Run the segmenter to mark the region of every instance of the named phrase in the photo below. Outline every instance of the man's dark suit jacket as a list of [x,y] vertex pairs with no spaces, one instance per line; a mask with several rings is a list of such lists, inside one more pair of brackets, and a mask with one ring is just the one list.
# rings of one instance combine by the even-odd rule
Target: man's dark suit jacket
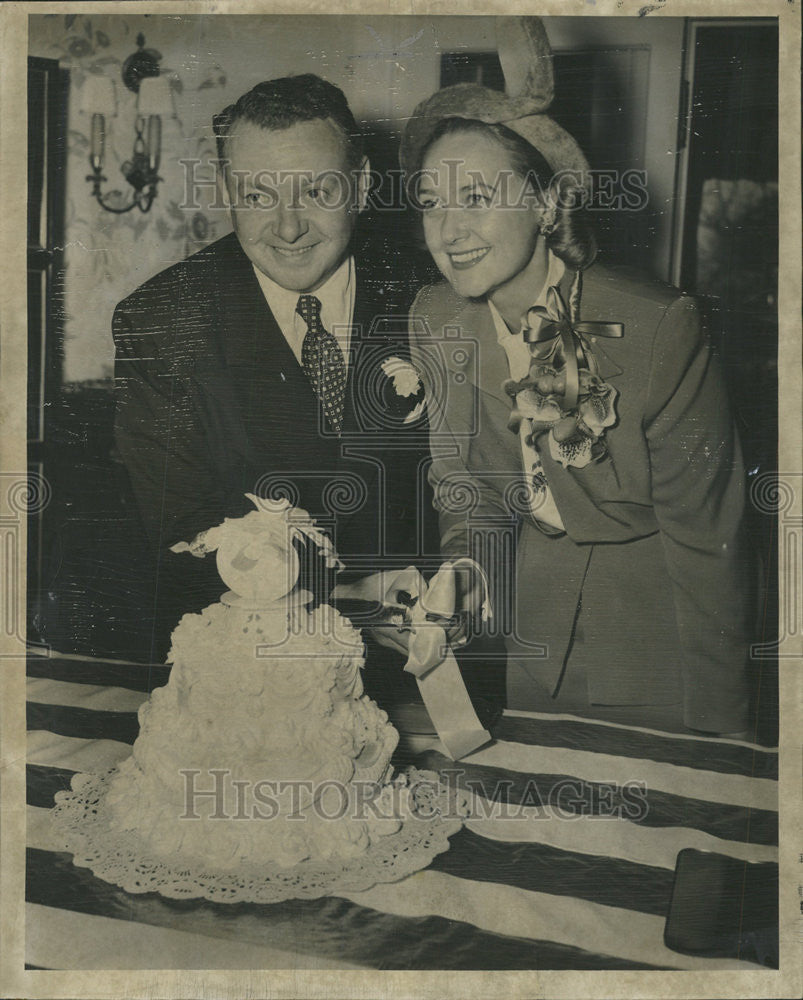
[[253,509],[245,494],[287,495],[329,529],[344,563],[357,572],[410,563],[417,552],[418,525],[430,503],[425,493],[425,469],[418,470],[426,451],[425,431],[410,432],[383,416],[381,360],[407,354],[405,314],[391,315],[380,289],[373,295],[357,257],[357,283],[342,439],[328,433],[317,397],[269,309],[250,262],[233,233],[155,276],[118,305],[112,322],[116,352],[116,448],[127,471],[153,558],[157,599],[168,630],[181,612],[195,611],[218,598],[222,589],[210,556],[203,561],[168,552],[174,542],[191,540],[198,532]]

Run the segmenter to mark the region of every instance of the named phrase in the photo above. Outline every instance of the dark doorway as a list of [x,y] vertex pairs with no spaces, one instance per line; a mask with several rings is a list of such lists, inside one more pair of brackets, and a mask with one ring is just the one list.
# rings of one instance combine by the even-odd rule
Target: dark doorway
[[[778,94],[779,39],[777,24],[762,23],[750,25],[702,21],[689,23],[690,48],[687,71],[691,84],[685,203],[682,225],[680,280],[682,287],[703,297],[709,308],[711,324],[727,374],[750,487],[755,487],[778,470],[778,322],[777,305],[779,220],[778,207],[778,157],[779,117]],[[778,516],[754,504],[748,504],[748,525],[761,565],[759,604],[762,613],[756,631],[768,652],[753,659],[765,740],[773,743],[777,716],[777,664],[770,656],[772,642],[778,634]]]
[[58,397],[62,378],[63,261],[67,118],[68,72],[59,68],[58,61],[31,57],[28,61],[28,173],[27,276],[28,344],[27,394],[28,482],[28,636],[35,641],[39,632],[43,583],[43,554],[49,546],[47,510],[52,493],[50,464],[46,454],[51,407]]

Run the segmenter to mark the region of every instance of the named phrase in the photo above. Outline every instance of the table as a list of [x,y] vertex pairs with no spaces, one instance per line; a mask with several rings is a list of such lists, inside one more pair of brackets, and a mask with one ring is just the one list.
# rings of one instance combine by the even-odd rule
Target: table
[[58,850],[48,812],[56,792],[68,787],[73,772],[106,769],[125,759],[138,732],[136,712],[150,690],[167,682],[169,667],[54,656],[28,659],[28,841],[26,941],[27,968],[64,969],[252,968],[257,969],[618,969],[757,970],[751,961],[684,956],[664,946],[663,935],[678,851],[689,846],[749,861],[778,861],[777,751],[742,743],[678,736],[561,716],[507,711],[493,730],[495,742],[455,765],[434,744],[416,759],[417,766],[452,771],[451,779],[474,792],[475,815],[427,869],[399,882],[340,897],[256,905],[167,900],[152,894],[133,896],[72,865],[71,856]]

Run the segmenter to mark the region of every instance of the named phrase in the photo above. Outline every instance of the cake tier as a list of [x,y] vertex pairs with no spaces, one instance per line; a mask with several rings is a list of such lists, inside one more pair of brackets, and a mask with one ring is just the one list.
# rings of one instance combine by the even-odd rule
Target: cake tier
[[113,829],[138,831],[157,854],[193,858],[224,868],[261,858],[289,866],[310,857],[353,856],[366,848],[371,838],[399,829],[392,797],[401,790],[369,786],[369,782],[385,783],[389,759],[399,738],[384,712],[362,693],[360,671],[364,656],[359,632],[328,605],[312,611],[285,603],[259,611],[218,604],[183,618],[173,634],[171,679],[139,709],[140,732],[131,756],[112,779],[105,803]]

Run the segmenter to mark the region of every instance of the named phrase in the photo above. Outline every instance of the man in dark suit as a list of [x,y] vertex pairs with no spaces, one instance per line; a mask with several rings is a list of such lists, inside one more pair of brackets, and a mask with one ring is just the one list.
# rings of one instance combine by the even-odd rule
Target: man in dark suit
[[287,496],[329,530],[345,563],[357,573],[410,563],[417,552],[417,469],[426,447],[422,435],[393,411],[392,383],[382,366],[390,356],[403,358],[407,349],[405,312],[389,308],[384,287],[371,291],[362,261],[352,253],[355,225],[368,196],[369,168],[357,126],[341,91],[314,75],[262,82],[213,120],[221,166],[219,191],[229,203],[234,232],[188,259],[156,275],[118,305],[114,317],[117,406],[115,432],[117,451],[126,468],[152,556],[157,619],[153,655],[163,656],[165,639],[181,612],[195,611],[219,597],[222,588],[211,561],[172,555],[169,547],[252,507],[244,495]]

